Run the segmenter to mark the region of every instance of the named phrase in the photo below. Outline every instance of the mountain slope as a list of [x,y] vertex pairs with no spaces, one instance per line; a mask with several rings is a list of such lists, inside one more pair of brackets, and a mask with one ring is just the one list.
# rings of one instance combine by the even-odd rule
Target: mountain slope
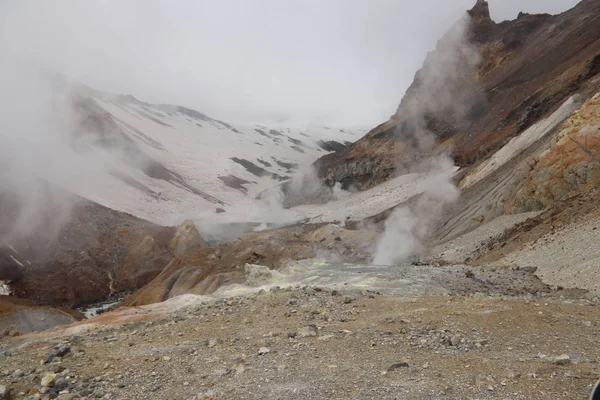
[[[308,217],[311,222],[345,223],[346,230],[337,226],[333,235],[309,240],[303,235],[285,239],[282,231],[262,232],[255,237],[241,237],[233,242],[235,248],[253,247],[256,243],[280,232],[284,241],[289,239],[290,260],[308,256],[294,251],[298,246],[326,259],[336,253],[339,261],[354,262],[347,254],[325,251],[334,237],[343,248],[356,250],[356,240],[372,258],[382,238],[381,234],[391,225],[390,238],[394,248],[407,248],[407,261],[417,258],[434,263],[471,262],[489,247],[502,246],[501,238],[510,231],[516,238],[523,233],[515,227],[532,227],[528,223],[536,219],[533,213],[509,217],[505,214],[539,211],[546,207],[559,207],[554,212],[572,210],[567,198],[577,193],[590,194],[599,177],[596,159],[598,155],[597,94],[600,90],[600,70],[596,71],[595,62],[600,31],[596,25],[599,3],[584,1],[572,10],[557,16],[521,16],[515,21],[496,24],[490,19],[486,1],[477,1],[466,31],[469,42],[459,41],[459,46],[474,46],[481,58],[477,65],[477,82],[470,81],[468,75],[462,72],[450,77],[450,92],[457,90],[467,97],[472,96],[485,105],[485,113],[473,113],[481,104],[476,101],[461,109],[438,102],[423,102],[425,85],[431,90],[431,83],[423,80],[427,73],[419,73],[392,120],[377,128],[354,144],[323,157],[316,164],[326,185],[336,183],[364,190],[325,204],[294,206],[288,212]],[[192,283],[171,285],[182,274],[189,275],[202,270],[207,254],[193,253],[174,261],[165,271],[140,293],[139,304],[166,299],[185,292],[205,294],[207,282],[211,282],[211,291],[227,280],[215,279],[222,273],[240,274],[233,264],[240,268],[248,259],[228,260],[227,250],[211,262],[213,272]],[[486,160],[481,153],[459,171],[445,165],[442,172],[428,169],[429,164],[423,162],[454,145],[454,159],[459,160],[460,152],[477,153],[462,146],[482,139],[488,143],[492,152]],[[554,45],[568,46],[573,36],[577,36],[590,23],[582,45],[529,70],[537,59],[522,64],[531,45],[541,54],[556,53]],[[458,199],[438,205],[428,203],[427,193],[442,190],[450,179],[462,188]],[[488,65],[495,55],[485,53],[489,41],[501,41],[510,53]],[[450,32],[440,43],[436,52],[453,54],[457,44]],[[403,207],[419,212],[415,217],[396,220],[390,216]],[[595,289],[597,281],[587,284],[583,276],[568,286]],[[419,143],[419,135],[432,134],[437,140],[428,148]],[[502,74],[504,84],[485,89]],[[285,258],[269,265],[277,269],[285,266]],[[529,105],[539,100],[536,110],[548,110],[535,114]],[[549,28],[556,32],[551,40],[544,39]],[[439,57],[430,54],[424,68]],[[586,210],[591,219],[599,207]],[[456,119],[452,112],[465,117],[461,122]],[[144,291],[161,295],[141,295]]]
[[[425,156],[407,138],[413,137],[415,123],[434,135],[438,142],[437,152],[450,150],[455,163],[462,167],[471,166],[495,152],[511,139],[524,131],[538,120],[556,109],[576,91],[585,91],[586,86],[600,71],[600,3],[593,0],[582,1],[574,8],[557,16],[520,14],[516,20],[498,24],[490,19],[488,2],[480,0],[469,13],[468,39],[480,56],[474,82],[467,87],[457,77],[449,87],[446,81],[432,93],[450,98],[443,107],[429,105],[420,110],[423,121],[415,121],[415,116],[410,113],[410,106],[424,97],[431,96],[432,86],[423,83],[422,75],[430,69],[443,68],[449,37],[441,39],[435,52],[431,53],[403,99],[396,114],[387,122],[374,129],[359,141],[335,153],[324,156],[316,164],[319,169],[319,175],[329,187],[337,182],[360,189],[368,188],[396,174],[405,173],[415,159]],[[453,103],[464,98],[472,99],[460,116],[456,114]]]
[[242,202],[249,202],[259,193],[291,178],[301,167],[309,165],[321,155],[361,137],[363,131],[323,127],[288,128],[275,126],[229,124],[184,107],[167,105],[153,105],[141,102],[130,96],[114,96],[92,91],[84,91],[79,101],[79,114],[84,116],[84,125],[93,136],[93,146],[99,146],[109,152],[111,165],[101,184],[95,182],[83,183],[72,189],[79,195],[114,209],[122,210],[159,223],[181,222],[182,216],[195,216],[214,212],[216,208],[227,210]]

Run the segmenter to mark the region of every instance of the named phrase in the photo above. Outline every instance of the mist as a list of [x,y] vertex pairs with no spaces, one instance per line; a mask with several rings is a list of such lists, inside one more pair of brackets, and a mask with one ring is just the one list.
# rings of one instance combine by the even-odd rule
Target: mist
[[[0,161],[3,165],[0,181],[4,193],[11,192],[21,205],[8,228],[3,227],[3,240],[14,240],[39,230],[39,223],[50,221],[55,225],[47,231],[56,232],[70,213],[71,196],[49,197],[44,184],[50,183],[73,193],[83,183],[100,185],[124,158],[132,158],[121,148],[103,149],[93,145],[96,132],[86,132],[73,105],[73,92],[60,76],[105,92],[132,94],[148,102],[182,104],[229,121],[305,123],[374,126],[394,114],[400,99],[437,40],[474,4],[473,0],[432,1],[427,3],[385,0],[367,2],[334,0],[323,3],[315,0],[282,2],[263,0],[250,3],[238,0],[220,2],[198,1],[132,1],[108,3],[72,1],[40,2],[26,0],[0,3],[0,50],[4,56],[0,69],[0,106],[3,114],[0,123]],[[456,93],[447,98],[440,97],[440,84],[463,77],[450,75],[453,52],[440,61],[444,69],[425,71],[424,92],[437,94],[427,97],[428,105],[421,102],[406,107],[414,115],[419,141],[426,152],[435,142],[422,126],[421,114],[428,109],[444,106]],[[575,1],[529,1],[524,11],[558,12],[571,6]],[[491,7],[495,19],[514,18],[522,8],[516,1],[492,2]],[[289,221],[277,194],[267,204],[268,213],[278,221]],[[292,191],[321,190],[322,186],[312,184],[314,172],[309,171],[300,178],[302,190],[292,185]],[[328,200],[347,195],[334,188],[323,194]],[[50,204],[53,210],[52,219],[46,214]],[[133,160],[138,165],[147,160]]]
[[[354,0],[292,0],[284,2],[273,0],[178,1],[132,0],[117,2],[101,2],[70,0],[51,2],[22,0],[2,3],[0,7],[0,46],[4,58],[19,58],[59,72],[99,90],[131,94],[150,103],[181,104],[229,122],[292,122],[373,127],[390,117],[428,52],[436,42],[475,0],[433,0],[425,2],[389,0],[358,1]],[[498,21],[515,18],[519,12],[561,12],[574,5],[576,0],[490,0],[492,17]]]
[[415,155],[413,165],[407,165],[403,162],[401,168],[420,172],[428,177],[425,190],[415,203],[399,207],[392,212],[385,222],[385,229],[378,241],[374,256],[373,263],[377,265],[391,265],[408,261],[424,251],[426,238],[434,225],[442,215],[444,208],[458,199],[460,193],[452,181],[452,176],[456,169],[449,154],[435,154],[435,147],[438,141],[435,135],[427,129],[425,115],[440,115],[454,125],[460,125],[474,105],[485,100],[475,95],[477,86],[475,71],[481,60],[477,47],[468,40],[470,17],[466,13],[439,41],[436,50],[428,55],[423,66],[416,75],[414,84],[403,99],[394,118],[400,121],[394,134],[400,139],[414,143],[409,151]]

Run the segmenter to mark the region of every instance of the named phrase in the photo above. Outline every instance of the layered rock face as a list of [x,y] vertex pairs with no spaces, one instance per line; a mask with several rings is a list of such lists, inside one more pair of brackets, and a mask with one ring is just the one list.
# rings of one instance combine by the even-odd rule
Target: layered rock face
[[540,210],[552,205],[557,202],[583,191],[589,191],[596,188],[600,182],[600,91],[588,101],[565,122],[558,133],[554,136],[548,149],[529,158],[528,162],[531,168],[525,183],[518,191],[512,201],[507,203],[507,212],[512,213],[533,210]]

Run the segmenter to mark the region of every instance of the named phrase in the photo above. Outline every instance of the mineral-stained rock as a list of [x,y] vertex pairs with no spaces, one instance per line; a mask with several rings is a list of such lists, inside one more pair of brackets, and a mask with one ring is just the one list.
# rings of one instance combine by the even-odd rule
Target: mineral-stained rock
[[180,255],[192,249],[199,249],[207,247],[207,243],[204,240],[192,220],[186,220],[178,227],[170,245],[174,255]]

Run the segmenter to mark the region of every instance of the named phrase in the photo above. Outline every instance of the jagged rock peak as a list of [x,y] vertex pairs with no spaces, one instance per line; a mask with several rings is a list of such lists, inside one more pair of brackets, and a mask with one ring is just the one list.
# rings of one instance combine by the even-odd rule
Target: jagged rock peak
[[470,39],[473,43],[477,43],[479,44],[487,42],[493,39],[496,35],[496,23],[491,19],[488,1],[483,0],[477,0],[477,2],[473,8],[467,12],[471,20],[470,27]]
[[488,2],[484,0],[477,0],[476,4],[475,5],[472,9],[468,11],[469,15],[474,19],[484,19],[491,20],[491,19]]

